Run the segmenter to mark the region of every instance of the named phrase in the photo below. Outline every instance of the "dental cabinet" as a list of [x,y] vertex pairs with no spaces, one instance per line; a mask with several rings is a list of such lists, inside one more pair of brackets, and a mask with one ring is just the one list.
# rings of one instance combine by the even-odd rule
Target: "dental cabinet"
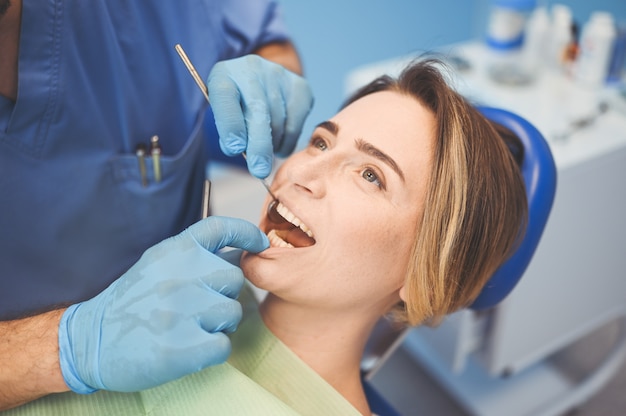
[[[523,85],[500,84],[490,77],[488,67],[494,58],[482,42],[468,42],[442,48],[440,57],[451,64],[450,80],[459,92],[477,104],[505,109],[518,114],[536,126],[548,142],[557,166],[557,191],[551,214],[539,245],[526,272],[511,294],[492,310],[477,312],[466,310],[453,314],[438,328],[419,328],[411,330],[401,345],[465,410],[474,415],[557,415],[583,402],[605,385],[620,367],[626,354],[626,96],[615,87],[592,90],[576,83],[569,76],[546,69],[533,75],[534,79]],[[608,325],[615,325],[618,329],[613,347],[587,375],[575,380],[563,374],[550,363],[549,357],[584,337],[593,337],[594,331]],[[383,73],[396,74],[418,54],[359,67],[350,72],[345,80],[346,95]]]

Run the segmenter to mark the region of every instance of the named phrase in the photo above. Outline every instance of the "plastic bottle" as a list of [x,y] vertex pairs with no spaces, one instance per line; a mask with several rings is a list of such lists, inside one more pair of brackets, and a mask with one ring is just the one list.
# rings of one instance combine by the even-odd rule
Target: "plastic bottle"
[[539,7],[534,10],[529,18],[526,26],[523,46],[522,63],[524,70],[532,76],[536,75],[544,67],[547,56],[547,47],[550,36],[550,19],[546,7]]
[[566,52],[568,48],[574,42],[572,29],[573,25],[572,11],[568,6],[561,4],[556,4],[552,6],[552,20],[550,30],[550,40],[548,48],[548,62],[550,67],[555,70],[560,72],[564,72],[568,70],[568,63],[566,59]]
[[576,65],[576,79],[581,83],[589,86],[596,87],[602,86],[606,80],[610,63],[613,53],[614,42],[617,34],[614,21],[612,15],[607,12],[598,11],[593,13],[581,32],[580,51]]
[[607,83],[619,85],[622,81],[626,60],[626,22],[616,23],[616,36],[613,49],[613,54],[609,68],[607,79]]

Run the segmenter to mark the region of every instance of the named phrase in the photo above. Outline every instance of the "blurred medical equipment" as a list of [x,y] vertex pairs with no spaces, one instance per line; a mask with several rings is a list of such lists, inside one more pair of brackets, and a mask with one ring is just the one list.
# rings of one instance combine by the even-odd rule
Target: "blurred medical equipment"
[[543,5],[536,7],[536,0],[492,0],[491,12],[488,24],[485,42],[488,51],[489,73],[493,80],[504,85],[522,85],[532,82],[540,72],[546,69],[559,72],[576,80],[582,85],[598,88],[608,81],[619,83],[626,55],[625,50],[626,29],[623,23],[617,22],[610,13],[598,10],[591,13],[590,17],[579,30],[580,25],[575,21],[570,7],[564,4],[556,3],[549,9]]
[[554,140],[566,140],[573,134],[577,131],[591,125],[593,123],[603,114],[608,110],[609,106],[607,102],[603,101],[598,104],[597,108],[592,110],[589,114],[585,115],[571,121],[568,125],[566,130],[560,133],[555,133]]
[[[626,293],[624,237],[626,233],[626,195],[623,191],[623,179],[626,175],[626,115],[617,110],[618,91],[607,88],[590,91],[556,71],[543,71],[533,83],[522,88],[495,84],[488,74],[488,50],[482,42],[468,42],[449,46],[446,51],[469,61],[472,69],[449,75],[457,90],[474,102],[511,111],[534,125],[546,138],[557,167],[559,182],[551,214],[536,251],[522,279],[508,297],[495,306],[483,311],[464,310],[452,315],[438,329],[420,328],[413,330],[400,342],[403,349],[436,379],[471,415],[557,415],[582,403],[601,389],[620,368],[626,354]],[[583,338],[593,342],[597,330],[616,329],[610,351],[599,346],[596,352],[606,354],[586,366],[564,369],[553,365],[552,355],[564,351]],[[347,78],[347,94],[382,73],[395,74],[416,56],[412,55],[369,65],[354,70]],[[580,116],[598,111],[601,102],[606,99],[609,105],[598,120],[572,132],[566,140],[556,141],[556,134]],[[416,403],[429,401],[416,391]],[[573,371],[584,372],[586,377],[572,375]]]

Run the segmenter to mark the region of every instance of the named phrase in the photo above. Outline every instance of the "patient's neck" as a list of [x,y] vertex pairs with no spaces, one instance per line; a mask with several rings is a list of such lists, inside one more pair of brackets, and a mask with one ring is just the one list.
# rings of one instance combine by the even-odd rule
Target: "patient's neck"
[[361,313],[349,312],[341,314],[308,307],[284,301],[270,293],[261,306],[261,315],[267,327],[285,344],[359,410],[363,414],[370,414],[360,379],[360,362],[367,339],[375,323],[380,315],[373,312],[368,317]]

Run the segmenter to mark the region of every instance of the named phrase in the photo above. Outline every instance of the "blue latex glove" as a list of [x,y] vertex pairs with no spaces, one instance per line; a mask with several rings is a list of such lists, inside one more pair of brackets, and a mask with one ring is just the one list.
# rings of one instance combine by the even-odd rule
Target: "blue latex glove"
[[62,317],[59,328],[60,363],[65,382],[76,393],[89,393],[99,389],[128,392],[150,388],[225,361],[231,350],[230,340],[225,334],[235,330],[241,318],[241,305],[235,300],[245,280],[241,270],[213,253],[223,247],[230,246],[254,252],[262,251],[270,245],[267,238],[257,227],[243,220],[219,217],[211,217],[193,225],[178,235],[167,239],[147,250],[134,266],[93,299],[69,307]]
[[217,63],[210,72],[207,82],[210,100],[220,138],[220,147],[225,154],[231,156],[246,152],[248,168],[251,174],[259,178],[264,178],[270,175],[274,151],[278,156],[287,156],[294,150],[305,120],[313,105],[313,96],[307,81],[303,78],[279,65],[264,59],[257,55],[248,55],[243,57]]

